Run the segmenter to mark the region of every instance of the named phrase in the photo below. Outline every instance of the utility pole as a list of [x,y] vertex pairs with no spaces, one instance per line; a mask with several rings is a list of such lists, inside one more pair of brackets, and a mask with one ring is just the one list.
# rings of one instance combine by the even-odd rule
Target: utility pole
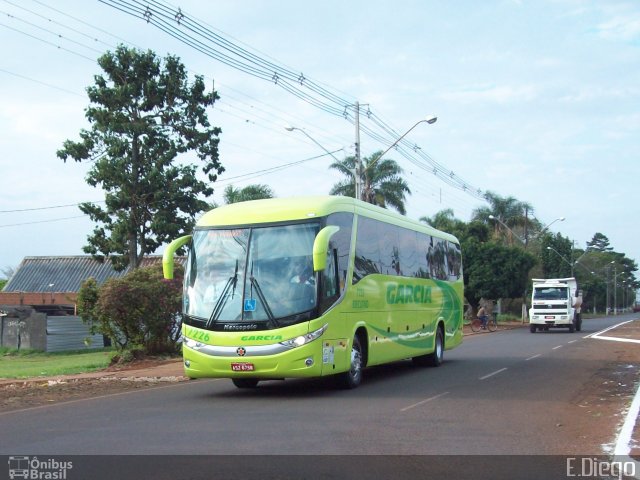
[[360,147],[360,135],[359,114],[360,108],[359,102],[355,101],[355,134],[356,138],[355,143],[355,157],[356,161],[355,170],[354,177],[355,175],[355,198],[360,200],[362,197],[362,182],[361,173],[362,169]]

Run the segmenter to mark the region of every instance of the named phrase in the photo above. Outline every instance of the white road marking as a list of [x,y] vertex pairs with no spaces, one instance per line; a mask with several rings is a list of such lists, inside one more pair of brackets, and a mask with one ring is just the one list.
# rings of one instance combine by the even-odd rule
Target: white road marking
[[630,443],[631,443],[633,431],[640,411],[640,386],[636,391],[634,398],[628,411],[622,428],[620,432],[615,446],[614,455],[628,456],[631,450]]
[[507,370],[506,366],[505,368],[500,369],[489,374],[479,378],[479,380],[484,380],[500,373],[506,370]]
[[563,345],[558,345],[560,346],[553,347],[553,350],[555,350],[563,347],[561,346]]
[[527,361],[540,357],[543,354],[539,354],[532,356],[524,360]]
[[401,409],[400,412],[403,412],[413,408],[424,404],[444,396],[449,394],[449,392],[445,392],[438,395],[429,398],[419,402],[412,405],[410,405]]
[[608,331],[613,329],[631,322],[636,321],[634,320],[636,319],[627,321],[614,325],[602,330],[586,336],[582,338],[588,338],[597,337],[604,333],[608,332]]

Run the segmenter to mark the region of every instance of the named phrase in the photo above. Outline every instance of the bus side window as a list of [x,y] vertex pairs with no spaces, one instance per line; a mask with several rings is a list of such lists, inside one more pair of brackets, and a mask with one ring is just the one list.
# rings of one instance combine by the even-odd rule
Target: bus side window
[[337,249],[331,247],[328,253],[327,251],[327,262],[325,270],[322,271],[320,285],[320,307],[321,311],[325,311],[338,299],[340,292],[339,286],[340,284],[339,274],[337,266],[338,262],[338,256]]

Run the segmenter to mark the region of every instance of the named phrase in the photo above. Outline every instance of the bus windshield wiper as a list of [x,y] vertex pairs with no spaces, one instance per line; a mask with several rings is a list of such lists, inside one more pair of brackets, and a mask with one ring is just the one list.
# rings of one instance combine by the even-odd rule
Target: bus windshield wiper
[[257,279],[253,276],[253,261],[251,267],[250,278],[250,282],[253,289],[254,286],[258,297],[262,304],[269,320],[274,321],[276,320],[272,312],[265,296],[259,284]]
[[231,297],[233,298],[236,289],[238,272],[238,260],[236,260],[234,275],[229,278],[226,283],[220,296],[217,301],[207,322],[204,328],[210,328],[213,323],[218,319],[223,310],[228,298],[229,293],[231,290]]

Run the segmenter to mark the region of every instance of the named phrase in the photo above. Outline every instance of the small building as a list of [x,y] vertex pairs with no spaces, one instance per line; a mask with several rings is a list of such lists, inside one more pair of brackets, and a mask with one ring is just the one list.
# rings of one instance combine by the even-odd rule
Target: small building
[[[119,272],[114,269],[109,261],[101,262],[88,255],[81,256],[41,256],[25,257],[0,293],[0,347],[21,348],[50,351],[74,350],[86,348],[100,348],[105,345],[102,336],[90,335],[88,327],[77,314],[77,301],[78,293],[83,282],[93,276],[100,285],[110,278],[121,278],[129,272],[129,268]],[[145,257],[142,261],[141,266],[153,265],[161,262],[162,257],[158,255]]]

